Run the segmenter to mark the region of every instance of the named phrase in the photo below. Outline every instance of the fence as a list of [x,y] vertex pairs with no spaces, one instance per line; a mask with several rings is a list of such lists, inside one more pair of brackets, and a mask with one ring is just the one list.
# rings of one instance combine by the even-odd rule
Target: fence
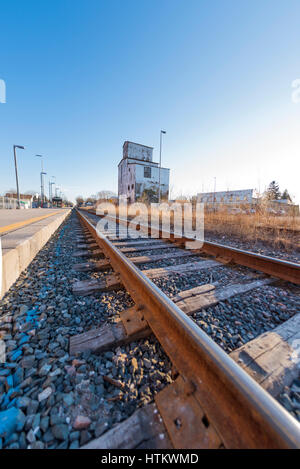
[[0,209],[16,209],[17,207],[17,199],[15,199],[13,198],[0,196]]

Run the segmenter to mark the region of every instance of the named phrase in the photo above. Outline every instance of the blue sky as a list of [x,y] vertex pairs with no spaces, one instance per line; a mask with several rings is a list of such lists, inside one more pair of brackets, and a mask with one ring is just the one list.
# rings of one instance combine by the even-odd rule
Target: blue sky
[[173,194],[213,190],[215,176],[218,190],[250,188],[262,189],[273,179],[278,180],[282,190],[288,188],[299,203],[300,104],[292,101],[292,81],[300,77],[300,2],[292,0],[214,0],[44,0],[0,1],[0,79],[5,80],[7,92],[6,103],[0,105],[0,193],[15,186],[12,145],[19,144],[26,146],[26,151],[19,151],[20,191],[39,190],[40,161],[33,155],[43,153],[45,170],[49,176],[55,176],[64,193],[72,200],[79,194],[87,196],[101,190],[117,190],[117,166],[122,154],[122,143],[127,139],[155,147],[154,158],[158,160],[160,127],[166,129],[163,152],[163,165],[171,168],[171,186]]

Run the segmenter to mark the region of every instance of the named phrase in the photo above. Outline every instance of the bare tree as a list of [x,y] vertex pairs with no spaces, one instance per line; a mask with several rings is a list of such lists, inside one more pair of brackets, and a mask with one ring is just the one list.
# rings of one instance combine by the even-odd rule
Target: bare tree
[[76,197],[76,202],[78,206],[81,206],[84,202],[84,200],[83,196],[80,195]]
[[99,199],[103,199],[107,200],[111,198],[116,196],[116,193],[112,191],[108,190],[103,190],[98,192],[97,193],[97,198]]

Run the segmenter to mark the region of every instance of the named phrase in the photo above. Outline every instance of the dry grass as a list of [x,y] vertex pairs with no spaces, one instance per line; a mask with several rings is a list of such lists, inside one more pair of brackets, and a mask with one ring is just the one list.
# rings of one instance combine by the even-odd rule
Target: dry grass
[[220,211],[216,212],[205,212],[205,232],[221,236],[231,237],[252,243],[262,242],[271,246],[277,249],[284,249],[288,251],[300,248],[300,216],[275,216],[265,211],[261,211],[261,213],[241,213],[231,214],[226,211]]
[[[271,213],[267,206],[261,206],[259,211],[252,213],[246,207],[239,213],[230,213],[228,207],[224,206],[215,211],[211,211],[205,210],[204,219],[204,223],[205,237],[209,237],[210,234],[221,238],[225,236],[224,242],[226,243],[226,238],[230,238],[235,240],[248,242],[252,244],[259,243],[265,244],[276,249],[282,249],[287,251],[300,250],[300,216],[282,216]],[[126,217],[127,211],[120,208],[119,213],[121,217]]]

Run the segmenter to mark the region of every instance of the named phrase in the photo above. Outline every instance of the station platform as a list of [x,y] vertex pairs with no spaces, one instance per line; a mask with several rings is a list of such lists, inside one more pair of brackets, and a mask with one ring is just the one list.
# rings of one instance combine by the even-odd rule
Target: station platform
[[17,279],[22,271],[26,269],[29,264],[67,217],[72,209],[63,209],[56,208],[52,209],[5,210],[0,210],[0,300]]

